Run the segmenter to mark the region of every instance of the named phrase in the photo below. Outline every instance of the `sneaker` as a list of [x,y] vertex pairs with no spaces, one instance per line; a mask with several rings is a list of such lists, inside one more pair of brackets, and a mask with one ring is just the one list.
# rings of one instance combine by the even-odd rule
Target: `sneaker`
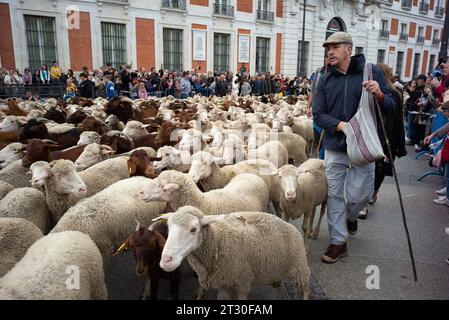
[[415,143],[414,148],[415,152],[420,152],[421,151],[421,147],[420,147],[416,144]]
[[368,208],[366,205],[366,207],[362,209],[359,213],[358,219],[365,220],[367,217],[368,212]]
[[408,145],[410,145],[411,141],[406,135],[405,139],[405,143]]
[[357,220],[352,222],[352,221],[347,220],[347,226],[349,234],[354,235],[357,233],[357,222],[358,222]]
[[345,257],[348,255],[346,243],[345,243],[341,245],[335,245],[331,244],[327,249],[326,253],[322,256],[322,261],[326,262],[327,263],[334,263],[340,259],[340,258]]
[[441,189],[435,192],[439,195],[446,195],[446,188],[442,188],[444,189]]
[[444,196],[440,197],[438,199],[434,199],[433,202],[436,204],[449,206],[449,202],[447,198]]
[[369,199],[369,204],[372,205],[377,201],[377,192],[375,192],[372,196],[370,200]]

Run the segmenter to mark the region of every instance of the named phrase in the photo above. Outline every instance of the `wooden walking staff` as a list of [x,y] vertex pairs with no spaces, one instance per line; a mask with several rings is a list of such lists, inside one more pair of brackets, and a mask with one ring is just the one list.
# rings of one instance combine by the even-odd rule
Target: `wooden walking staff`
[[408,229],[402,197],[398,179],[397,174],[393,160],[392,153],[389,141],[386,132],[380,107],[377,100],[374,96],[372,97],[375,102],[380,120],[380,122],[385,139],[388,151],[388,156],[391,163],[394,178],[398,194],[402,215],[403,222],[406,235],[413,271],[414,277],[414,281],[417,282],[417,274],[415,262],[413,252],[411,241]]

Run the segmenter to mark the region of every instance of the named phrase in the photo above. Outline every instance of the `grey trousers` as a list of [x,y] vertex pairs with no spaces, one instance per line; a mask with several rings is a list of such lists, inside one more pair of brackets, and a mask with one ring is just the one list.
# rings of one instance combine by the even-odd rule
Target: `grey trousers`
[[329,232],[332,244],[336,245],[340,245],[346,242],[348,235],[346,220],[355,221],[357,220],[359,212],[366,206],[372,195],[374,190],[375,163],[359,166],[351,165],[347,153],[325,150],[325,170],[328,183],[328,188],[327,211]]

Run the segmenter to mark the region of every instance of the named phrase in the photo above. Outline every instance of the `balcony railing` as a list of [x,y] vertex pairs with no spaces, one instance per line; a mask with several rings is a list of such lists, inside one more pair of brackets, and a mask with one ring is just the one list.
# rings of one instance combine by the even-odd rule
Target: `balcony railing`
[[437,46],[439,46],[441,41],[440,39],[436,38],[435,37],[432,41],[432,45]]
[[441,18],[442,16],[443,18],[444,12],[444,8],[442,7],[436,7],[435,10],[435,17]]
[[274,21],[274,12],[265,11],[261,10],[257,10],[257,20],[267,22],[273,23]]
[[401,3],[402,9],[405,9],[410,10],[412,7],[412,0],[402,0],[402,5]]
[[418,34],[417,39],[417,41],[416,42],[420,44],[424,44],[425,40],[424,36],[419,36]]
[[162,8],[166,9],[170,9],[181,10],[186,11],[186,0],[162,0]]
[[419,12],[422,14],[427,14],[429,10],[429,3],[425,2],[420,2],[419,5]]
[[219,4],[220,3],[215,3],[214,6],[214,15],[229,17],[234,17],[234,6]]
[[387,30],[380,30],[379,33],[379,37],[381,38],[388,39],[390,34],[391,33]]
[[399,37],[399,40],[402,41],[408,41],[408,34],[406,33],[401,33]]

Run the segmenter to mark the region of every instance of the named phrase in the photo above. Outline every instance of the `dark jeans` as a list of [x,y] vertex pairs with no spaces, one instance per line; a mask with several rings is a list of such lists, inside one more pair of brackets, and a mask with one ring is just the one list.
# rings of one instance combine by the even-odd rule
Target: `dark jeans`
[[424,139],[425,135],[425,131],[426,125],[415,124],[414,120],[417,115],[408,113],[407,118],[407,136],[410,140],[410,144],[415,145],[413,144],[418,144]]

